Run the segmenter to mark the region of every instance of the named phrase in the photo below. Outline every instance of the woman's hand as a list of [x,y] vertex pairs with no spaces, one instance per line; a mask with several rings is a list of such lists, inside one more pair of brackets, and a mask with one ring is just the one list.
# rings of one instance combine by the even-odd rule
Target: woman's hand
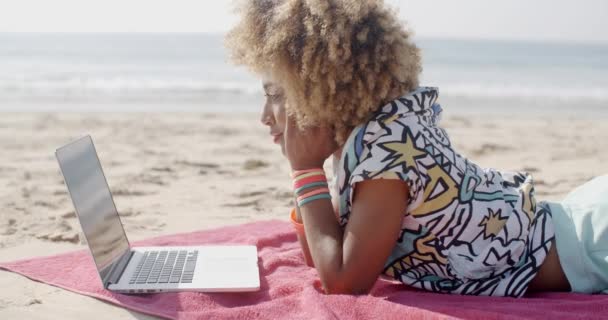
[[287,122],[284,133],[285,141],[285,154],[291,166],[292,170],[304,170],[314,168],[322,168],[325,161],[328,158],[339,148],[335,141],[333,129],[320,127],[312,127],[300,130],[292,116],[286,116],[286,122]]

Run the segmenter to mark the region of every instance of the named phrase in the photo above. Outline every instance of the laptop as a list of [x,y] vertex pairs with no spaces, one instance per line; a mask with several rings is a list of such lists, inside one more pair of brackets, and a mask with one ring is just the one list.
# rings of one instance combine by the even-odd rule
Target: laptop
[[122,224],[91,137],[86,136],[58,149],[55,154],[92,256],[98,270],[103,287],[114,292],[131,294],[184,291],[219,292],[242,292],[259,290],[260,286],[257,250],[256,246],[226,245],[185,246],[139,247],[131,247]]

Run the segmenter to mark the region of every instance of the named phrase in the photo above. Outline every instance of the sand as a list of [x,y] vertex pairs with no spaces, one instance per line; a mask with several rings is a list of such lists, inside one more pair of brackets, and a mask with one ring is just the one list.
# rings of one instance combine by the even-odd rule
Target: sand
[[[128,236],[132,240],[265,219],[286,219],[292,200],[288,167],[277,146],[273,145],[267,129],[261,126],[256,114],[222,114],[160,113],[154,114],[3,114],[0,120],[0,184],[4,191],[0,195],[0,262],[76,250],[84,247],[79,238],[80,228],[54,156],[56,148],[89,132],[93,137]],[[555,119],[539,116],[527,119],[504,115],[480,116],[446,114],[443,123],[456,147],[461,153],[482,166],[531,172],[535,176],[538,200],[559,200],[571,189],[595,176],[608,173],[608,129],[605,118],[563,118]],[[147,319],[147,316],[47,285],[34,282],[16,274],[0,271],[0,319],[80,319],[84,318],[129,319]]]

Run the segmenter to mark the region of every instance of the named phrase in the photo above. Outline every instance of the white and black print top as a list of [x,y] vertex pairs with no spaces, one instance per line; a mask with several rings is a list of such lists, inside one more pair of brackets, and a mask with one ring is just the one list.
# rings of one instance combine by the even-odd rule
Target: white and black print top
[[358,182],[373,179],[400,179],[409,185],[409,199],[407,211],[403,216],[400,236],[385,267],[384,273],[410,286],[436,292],[459,294],[520,297],[525,293],[529,283],[537,273],[550,248],[554,233],[550,211],[545,203],[536,203],[532,178],[528,173],[508,172],[481,168],[457,153],[453,148],[445,131],[438,125],[442,108],[437,104],[438,90],[434,88],[420,88],[380,108],[372,119],[352,132],[344,147],[336,174],[339,197],[339,219],[342,226],[346,226],[351,211],[353,190]]

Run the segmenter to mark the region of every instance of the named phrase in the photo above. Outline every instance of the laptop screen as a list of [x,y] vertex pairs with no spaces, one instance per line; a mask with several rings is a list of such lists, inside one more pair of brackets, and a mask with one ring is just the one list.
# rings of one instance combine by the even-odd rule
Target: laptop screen
[[65,146],[57,150],[56,155],[62,172],[85,236],[102,279],[105,282],[113,264],[129,249],[129,244],[112,197],[91,137],[87,136]]

